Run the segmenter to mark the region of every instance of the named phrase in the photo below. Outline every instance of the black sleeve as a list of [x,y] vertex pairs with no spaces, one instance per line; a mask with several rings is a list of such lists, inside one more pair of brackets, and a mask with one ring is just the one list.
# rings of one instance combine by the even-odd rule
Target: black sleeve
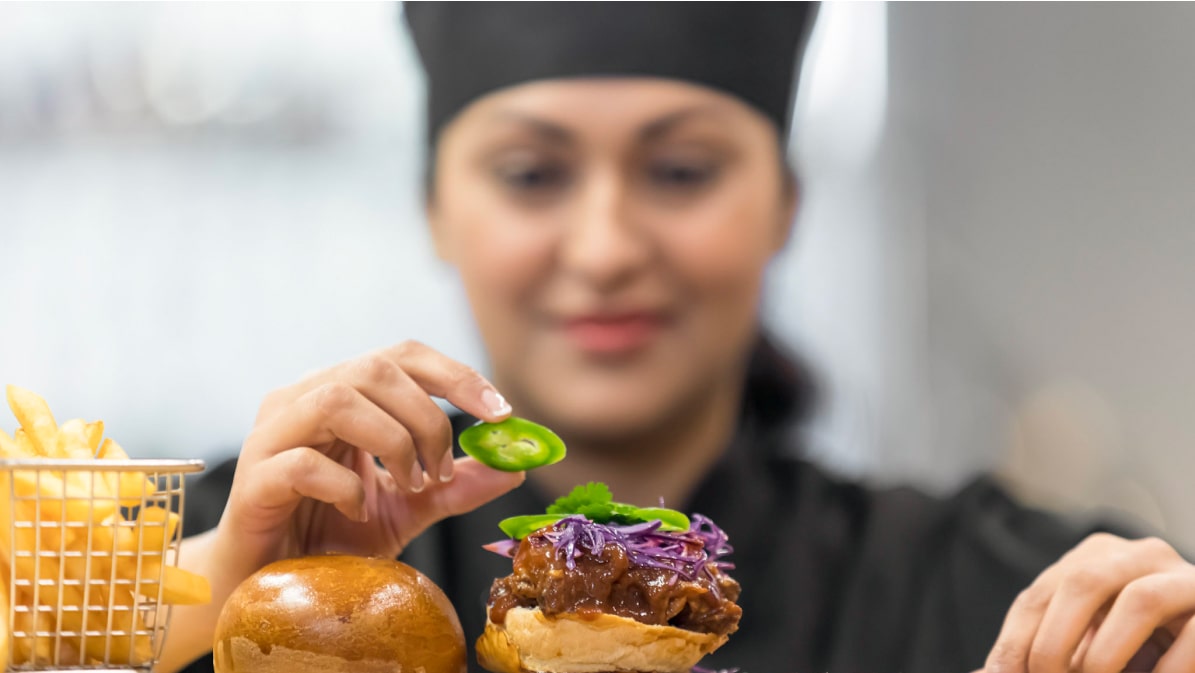
[[237,460],[233,457],[222,462],[204,472],[197,478],[188,481],[186,488],[183,520],[184,532],[188,536],[198,534],[214,528],[219,522],[229,497],[236,468]]
[[994,480],[984,476],[951,498],[939,499],[906,487],[869,491],[861,510],[836,614],[825,669],[833,671],[917,671],[921,673],[965,673],[981,668],[1015,597],[1046,568],[1090,534],[1101,530],[1132,538],[1141,533],[1119,523],[1084,523],[1020,505]]
[[1018,593],[1029,586],[1040,573],[1088,536],[1097,532],[1108,532],[1128,538],[1140,538],[1150,533],[1146,528],[1111,519],[1096,520],[1091,517],[1067,517],[1019,505],[993,479],[985,478],[975,482],[948,503],[953,513],[953,534],[949,538],[936,581],[931,585],[939,601],[950,595],[954,605],[941,608],[958,615],[954,633],[972,670],[981,666],[994,642],[1007,612]]
[[[936,500],[906,489],[876,492],[868,523],[857,582],[850,594],[846,613],[870,627],[840,641],[844,646],[856,638],[874,640],[869,656],[877,655],[904,662],[903,670],[916,670],[923,673],[961,673],[980,669],[1017,594],[1032,583],[1040,573],[1088,535],[1101,530],[1127,537],[1141,537],[1139,532],[1115,522],[1080,522],[1018,504],[992,478],[980,478],[950,499]],[[872,670],[880,670],[881,660],[863,662]],[[851,655],[841,651],[840,656],[851,661]]]

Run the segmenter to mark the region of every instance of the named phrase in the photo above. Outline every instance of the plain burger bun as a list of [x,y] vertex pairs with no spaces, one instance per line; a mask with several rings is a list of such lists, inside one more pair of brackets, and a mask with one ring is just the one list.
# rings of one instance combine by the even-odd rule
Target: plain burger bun
[[395,560],[341,555],[324,555],[285,560],[270,564],[244,581],[232,594],[224,606],[217,625],[213,656],[216,673],[463,673],[467,668],[463,634],[457,614],[443,592],[423,574]]
[[604,614],[591,618],[568,614],[547,617],[537,608],[513,608],[507,612],[503,624],[498,625],[488,621],[485,630],[476,645],[478,659],[482,666],[495,673],[677,673],[689,671],[703,657],[727,641],[727,636],[699,633],[671,626],[647,625],[626,617]]

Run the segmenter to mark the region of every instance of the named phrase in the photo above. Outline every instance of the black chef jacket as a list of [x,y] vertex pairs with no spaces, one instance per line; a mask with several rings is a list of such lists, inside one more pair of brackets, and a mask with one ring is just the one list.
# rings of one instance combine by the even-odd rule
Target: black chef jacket
[[[712,668],[739,667],[745,673],[969,673],[982,665],[1013,599],[1040,572],[1090,532],[1064,522],[1061,518],[1017,505],[992,479],[980,478],[950,498],[938,499],[909,488],[874,489],[833,477],[800,457],[788,404],[776,404],[776,379],[749,378],[739,432],[719,463],[708,474],[685,509],[712,517],[729,535],[736,569],[730,573],[742,583],[740,630],[701,664]],[[402,557],[440,585],[456,607],[470,645],[484,630],[484,602],[493,579],[511,572],[510,560],[482,550],[481,545],[503,537],[496,523],[507,516],[541,512],[549,501],[530,483],[473,512],[443,521],[412,542]],[[209,472],[188,491],[186,519],[189,533],[215,526],[231,485],[235,465],[230,461]],[[188,672],[211,671],[210,656],[188,668]],[[462,417],[453,419],[458,432],[470,422]],[[470,673],[482,670],[471,660]]]

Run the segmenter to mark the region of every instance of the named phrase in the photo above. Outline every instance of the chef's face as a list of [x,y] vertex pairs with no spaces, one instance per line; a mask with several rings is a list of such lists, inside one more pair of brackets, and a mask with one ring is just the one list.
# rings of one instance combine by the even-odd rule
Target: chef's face
[[567,437],[612,441],[683,419],[717,391],[737,390],[757,326],[757,313],[765,267],[787,238],[794,205],[794,191],[783,169],[776,129],[763,115],[732,97],[699,86],[656,79],[579,79],[536,82],[507,89],[477,100],[444,128],[438,147],[428,210],[439,254],[458,269],[491,363],[493,378],[520,414],[548,423]]

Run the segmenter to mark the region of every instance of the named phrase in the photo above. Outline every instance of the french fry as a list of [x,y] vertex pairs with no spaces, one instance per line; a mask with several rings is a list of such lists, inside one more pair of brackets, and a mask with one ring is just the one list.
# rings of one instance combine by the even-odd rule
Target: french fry
[[[140,505],[144,499],[157,494],[156,484],[149,480],[143,472],[117,472],[116,476],[118,483],[117,491],[119,495],[121,505],[127,507],[135,507]],[[129,456],[120,445],[110,438],[105,438],[96,454],[98,458],[106,460],[128,460]]]
[[60,426],[57,431],[55,453],[63,457],[74,459],[89,459],[94,458],[95,452],[89,448],[89,440],[86,423],[81,419],[71,419]]
[[147,499],[157,494],[157,485],[146,477],[145,473],[135,472],[117,472],[118,480],[117,495],[121,506],[132,508],[140,506]]
[[[114,553],[117,579],[137,582],[138,565],[135,560],[140,559],[140,583],[135,592],[147,598],[157,599],[161,583],[161,602],[167,604],[203,604],[211,601],[210,586],[206,579],[165,562],[164,551],[169,540],[173,538],[178,522],[178,515],[163,508],[142,508],[145,518],[139,531],[134,527],[109,523],[95,527],[92,535]],[[165,525],[150,525],[155,519],[161,521]],[[135,562],[121,563],[121,559]]]
[[2,429],[0,429],[0,457],[7,458],[20,458],[20,448],[17,444],[14,438]]
[[[165,565],[159,560],[146,558],[143,562],[142,577],[154,577],[161,571],[161,602],[165,604],[178,605],[198,605],[211,603],[211,588],[206,578],[173,565]],[[158,594],[158,583],[143,581],[137,593],[148,598],[155,598]]]
[[177,535],[180,519],[178,514],[163,507],[141,507],[137,519],[137,528],[142,536],[141,549],[149,553],[164,550]]
[[96,458],[104,460],[128,460],[129,457],[127,453],[116,441],[109,437],[104,439],[100,445],[96,453]]
[[[98,514],[100,519],[108,517],[116,506],[111,502],[117,495],[120,485],[120,480],[116,473],[102,473],[73,471],[64,473],[65,487],[62,497],[67,508],[81,509],[85,506],[94,514]],[[64,423],[58,428],[56,452],[62,457],[79,460],[86,460],[95,458],[96,451],[90,448],[87,426],[81,419],[73,419]],[[68,515],[67,518],[74,520],[82,518]]]
[[[12,626],[14,638],[12,655],[14,662],[34,664],[44,666],[52,663],[53,651],[52,638],[36,637],[37,632],[47,633],[55,630],[53,615],[48,612],[42,611],[37,613],[27,612],[16,612]],[[16,605],[33,606],[33,601],[24,587],[19,587],[12,597]]]
[[8,385],[6,389],[8,403],[22,428],[30,434],[30,440],[36,454],[55,458],[57,445],[56,441],[57,425],[45,400],[37,394],[14,385]]
[[[103,605],[111,612],[111,661],[135,665],[150,661],[152,657],[152,645],[147,628],[140,616],[136,598],[126,587],[118,586],[103,586]],[[104,647],[103,639],[96,639],[99,647]]]
[[14,470],[13,475],[13,492],[19,498],[28,498],[30,503],[37,499],[41,520],[100,521],[116,513],[119,507],[110,494],[107,498],[93,498],[89,482],[93,479],[100,481],[93,473],[71,475],[78,478],[68,482],[63,479],[62,472],[51,472],[43,470]]
[[18,428],[13,434],[14,439],[17,446],[18,453],[17,457],[22,458],[30,458],[45,457],[39,453],[39,449],[35,446],[24,428]]
[[98,457],[98,452],[102,439],[104,428],[103,422],[99,420],[86,424],[85,430],[87,438],[87,445],[90,450],[90,457]]

